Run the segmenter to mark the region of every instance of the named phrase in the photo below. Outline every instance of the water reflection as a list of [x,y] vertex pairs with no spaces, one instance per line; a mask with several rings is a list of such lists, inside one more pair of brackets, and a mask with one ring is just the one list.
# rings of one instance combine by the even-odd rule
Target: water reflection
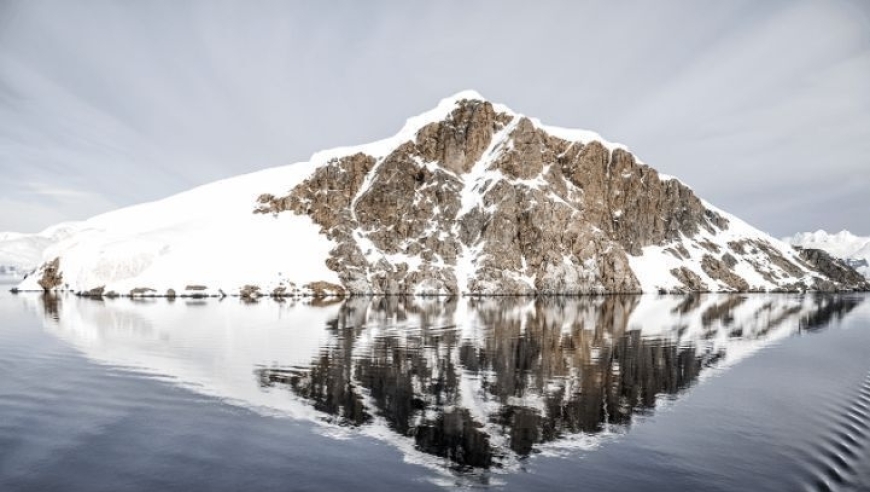
[[852,311],[863,298],[832,295],[752,295],[629,296],[523,299],[475,299],[355,298],[342,303],[256,302],[199,300],[208,306],[191,309],[182,303],[44,298],[41,303],[47,326],[96,360],[157,374],[187,388],[241,404],[362,432],[391,442],[419,462],[430,456],[440,467],[456,472],[511,467],[530,454],[582,438],[629,427],[635,414],[649,413],[662,398],[672,398],[704,376],[709,367],[724,368],[775,340],[805,331],[819,330]]

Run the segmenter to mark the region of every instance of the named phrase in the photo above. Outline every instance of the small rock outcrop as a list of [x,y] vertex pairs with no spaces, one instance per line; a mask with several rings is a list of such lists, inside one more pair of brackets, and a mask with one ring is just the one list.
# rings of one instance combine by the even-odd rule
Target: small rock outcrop
[[138,288],[131,289],[129,293],[129,297],[137,297],[154,296],[158,290],[152,288],[144,287],[136,287]]
[[245,285],[240,289],[239,294],[241,298],[248,299],[256,299],[262,296],[262,294],[260,291],[260,287],[255,285]]
[[671,274],[680,281],[683,286],[683,288],[677,290],[681,292],[698,292],[706,290],[707,288],[700,276],[687,267],[682,267],[678,268],[671,269]]
[[63,275],[60,269],[60,258],[56,258],[42,266],[42,275],[38,283],[46,292],[52,290],[62,285],[63,281]]
[[100,298],[104,296],[105,290],[105,286],[99,286],[79,294],[85,297]]
[[323,281],[317,281],[304,285],[303,289],[309,292],[311,296],[316,298],[335,297],[344,297],[347,293],[343,286]]
[[745,291],[749,290],[749,285],[743,278],[734,273],[726,262],[715,258],[708,254],[703,256],[701,268],[712,279],[721,281],[736,291]]

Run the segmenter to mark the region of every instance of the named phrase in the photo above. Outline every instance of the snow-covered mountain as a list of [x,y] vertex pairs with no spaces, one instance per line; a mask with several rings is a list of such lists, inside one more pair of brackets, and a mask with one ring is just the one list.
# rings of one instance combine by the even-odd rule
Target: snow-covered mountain
[[25,275],[40,266],[44,250],[50,246],[72,235],[77,229],[79,223],[69,222],[52,226],[38,233],[28,234],[13,232],[0,232],[0,281],[20,280]]
[[224,180],[162,200],[105,214],[86,221],[79,232],[46,250],[40,272],[20,284],[21,290],[69,290],[96,295],[327,294],[568,294],[638,292],[867,289],[863,277],[825,256],[801,256],[797,250],[698,198],[688,186],[638,161],[624,146],[608,142],[593,132],[549,127],[467,90],[444,100],[432,110],[410,119],[396,136],[371,144],[316,153],[309,161]]
[[782,239],[795,246],[824,250],[831,255],[844,261],[868,278],[870,278],[870,237],[857,236],[848,231],[844,230],[834,234],[829,233],[823,230],[812,232],[799,233],[794,236]]

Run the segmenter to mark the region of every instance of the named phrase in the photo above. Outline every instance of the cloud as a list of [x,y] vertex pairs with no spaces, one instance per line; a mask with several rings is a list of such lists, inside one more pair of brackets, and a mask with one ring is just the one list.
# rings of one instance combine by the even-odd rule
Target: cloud
[[36,195],[50,199],[59,200],[65,200],[89,198],[93,196],[91,193],[73,189],[53,187],[53,186],[40,183],[25,183],[24,185],[25,189],[23,193],[28,194]]
[[75,220],[82,220],[108,210],[114,209],[117,205],[109,202],[97,195],[81,191],[50,188],[38,189],[12,196],[5,194],[0,197],[0,223],[4,224],[4,230],[8,231],[29,232],[38,232],[46,227],[34,226],[34,224],[55,224]]

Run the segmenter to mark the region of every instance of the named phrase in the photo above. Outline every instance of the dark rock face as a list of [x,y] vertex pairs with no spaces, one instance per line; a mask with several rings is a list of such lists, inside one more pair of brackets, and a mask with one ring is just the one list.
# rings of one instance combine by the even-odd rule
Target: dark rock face
[[[806,270],[763,241],[732,241],[729,252],[708,239],[729,229],[729,220],[707,206],[677,179],[662,179],[656,170],[638,162],[630,152],[619,147],[611,149],[596,140],[582,143],[553,136],[523,116],[498,111],[490,102],[462,99],[445,119],[422,126],[414,137],[378,158],[361,153],[333,159],[318,168],[285,196],[260,195],[255,213],[293,213],[310,217],[335,244],[326,265],[337,273],[346,291],[353,294],[573,294],[641,292],[641,283],[629,263],[648,246],[668,246],[668,252],[688,265],[665,270],[682,285],[669,290],[749,290],[754,288],[734,270],[744,260],[766,281],[778,286],[806,276]],[[710,252],[691,267],[687,239]]]
[[633,154],[618,148],[611,153],[597,141],[584,146],[576,144],[566,151],[561,163],[562,171],[571,183],[578,187],[586,197],[584,201],[585,213],[593,223],[598,224],[631,255],[638,255],[642,247],[680,239],[680,233],[693,237],[701,228],[710,231],[727,227],[727,220],[715,213],[707,211],[690,189],[676,180],[662,181],[655,170],[646,166],[637,164]]
[[809,249],[797,248],[802,258],[816,266],[818,270],[830,279],[834,283],[856,285],[858,289],[865,290],[870,290],[870,283],[858,272],[853,268],[844,262],[833,257],[825,251],[818,249]]

